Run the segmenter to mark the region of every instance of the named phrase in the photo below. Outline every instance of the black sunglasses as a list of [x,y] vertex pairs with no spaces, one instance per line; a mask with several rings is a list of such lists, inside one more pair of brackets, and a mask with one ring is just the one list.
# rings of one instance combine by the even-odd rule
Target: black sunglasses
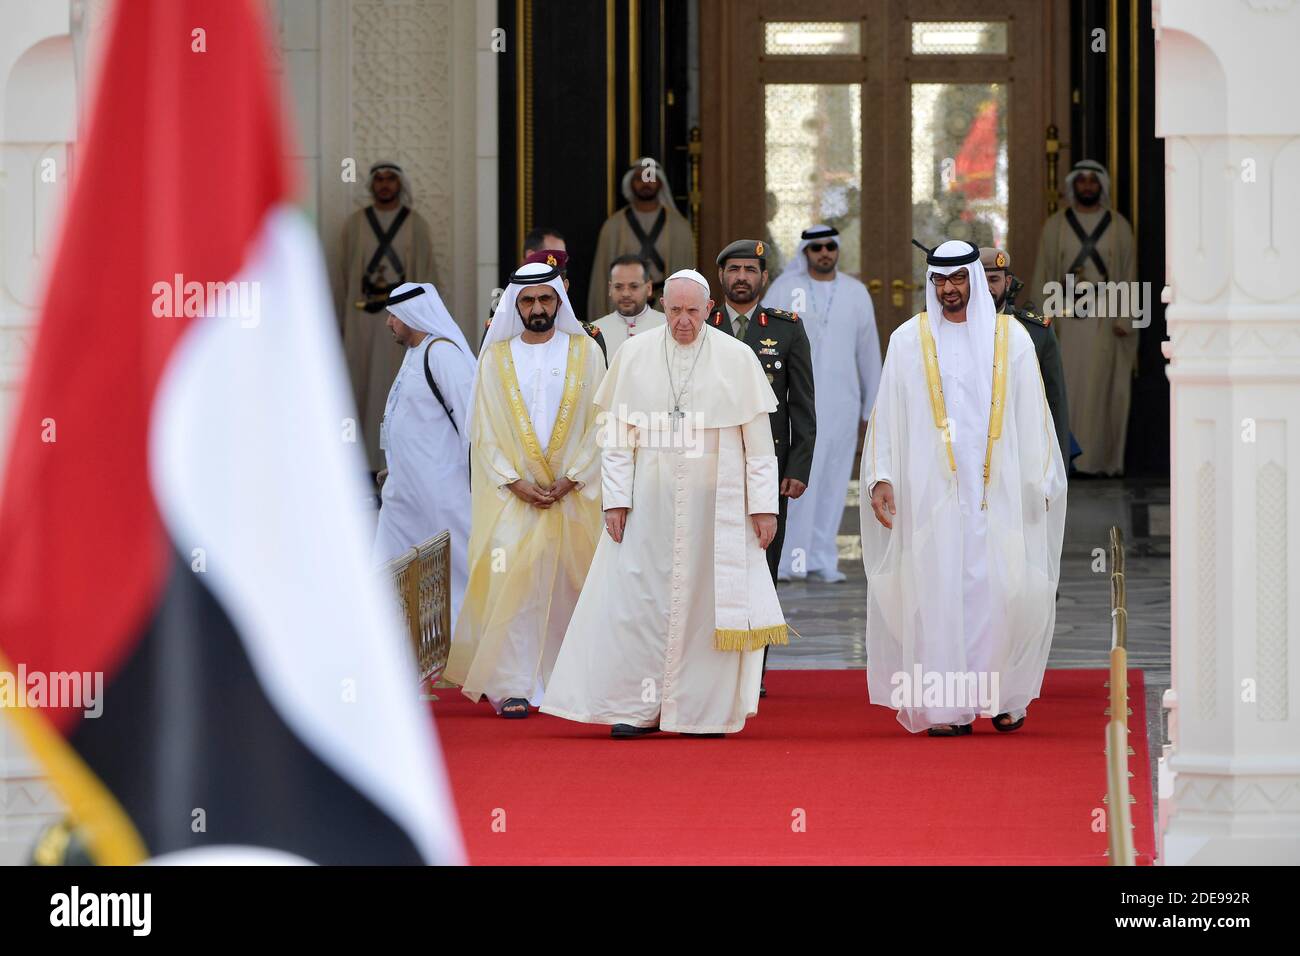
[[837,243],[832,241],[833,242],[821,243],[811,243],[806,247],[810,250],[816,253],[824,250],[829,251],[834,251],[838,249]]

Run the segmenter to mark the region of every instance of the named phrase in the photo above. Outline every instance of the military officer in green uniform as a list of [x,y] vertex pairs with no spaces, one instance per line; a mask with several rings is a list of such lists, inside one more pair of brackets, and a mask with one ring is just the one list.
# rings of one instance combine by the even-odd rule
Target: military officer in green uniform
[[802,496],[810,475],[816,429],[813,374],[810,341],[796,314],[759,305],[768,281],[766,265],[767,247],[763,241],[737,240],[723,249],[716,259],[725,301],[708,316],[707,324],[741,339],[754,350],[776,395],[778,407],[770,416],[780,481],[777,532],[765,553],[774,584],[784,540],[788,500]]
[[766,552],[774,582],[782,547],[788,498],[798,498],[805,490],[810,473],[816,429],[813,378],[810,343],[804,327],[795,314],[758,305],[768,280],[765,243],[753,240],[739,240],[726,247],[716,258],[725,301],[708,318],[709,325],[743,339],[755,352],[776,395],[779,408],[770,416],[778,465],[781,495],[776,536]]
[[980,253],[989,288],[999,312],[1004,312],[1018,319],[1029,333],[1035,347],[1046,394],[1064,461],[1070,462],[1069,418],[1063,368],[1056,334],[1050,327],[1051,319],[1034,311],[1032,302],[1018,308],[1014,303],[1015,294],[1024,284],[1010,272],[1010,257],[1004,250],[982,246]]

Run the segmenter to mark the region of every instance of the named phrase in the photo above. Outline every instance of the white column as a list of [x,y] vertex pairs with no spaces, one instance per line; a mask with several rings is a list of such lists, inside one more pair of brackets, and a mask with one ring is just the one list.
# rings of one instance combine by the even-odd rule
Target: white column
[[7,437],[16,389],[31,343],[30,327],[44,269],[48,268],[49,240],[66,192],[69,157],[76,134],[76,87],[69,3],[34,0],[0,0],[0,131],[0,468],[7,452]]
[[[476,0],[478,14],[476,33],[477,105],[475,114],[478,118],[476,139],[477,207],[474,217],[478,225],[476,299],[471,323],[461,319],[462,326],[473,332],[472,342],[476,343],[488,316],[494,305],[493,292],[503,280],[499,259],[499,180],[500,154],[498,138],[498,69],[500,56],[514,54],[508,44],[514,43],[513,31],[499,22],[497,3],[493,0]],[[494,50],[494,30],[506,30],[506,51]]]
[[1293,94],[1300,7],[1294,0],[1156,0],[1157,134],[1166,140],[1168,318],[1172,424],[1172,665],[1173,745],[1166,763],[1172,777],[1162,855],[1165,864],[1300,863],[1300,226],[1294,185],[1300,180],[1300,111]]
[[[99,23],[95,7],[79,3],[75,11],[59,0],[0,0],[0,161],[0,468],[3,472],[19,385],[33,341],[32,322],[44,275],[49,268],[53,234],[66,194],[70,161],[75,161],[78,91],[76,58],[74,35]],[[39,770],[8,727],[0,711],[0,865],[24,862],[39,831],[62,814],[58,801],[43,782]]]
[[322,98],[320,60],[322,10],[317,0],[273,0],[267,7],[270,26],[276,41],[277,59],[273,68],[278,74],[285,109],[290,113],[291,151],[290,159],[297,177],[297,198],[304,213],[320,222],[320,136]]

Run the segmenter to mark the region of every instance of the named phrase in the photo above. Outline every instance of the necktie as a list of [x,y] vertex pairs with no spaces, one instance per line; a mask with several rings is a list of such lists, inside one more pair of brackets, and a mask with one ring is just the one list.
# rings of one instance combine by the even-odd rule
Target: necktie
[[739,314],[736,319],[737,327],[737,338],[743,340],[744,338],[747,326],[747,318],[744,314]]

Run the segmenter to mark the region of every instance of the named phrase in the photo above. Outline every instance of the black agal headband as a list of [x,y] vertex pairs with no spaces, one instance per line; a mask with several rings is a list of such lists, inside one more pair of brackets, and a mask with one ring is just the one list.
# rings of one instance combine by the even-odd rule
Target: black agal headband
[[426,293],[426,290],[422,287],[417,287],[400,294],[390,296],[384,304],[386,308],[409,300]]
[[914,238],[911,242],[927,254],[927,264],[931,266],[945,267],[966,265],[978,261],[980,257],[979,247],[966,243],[970,248],[969,252],[953,256],[939,256],[934,253],[938,246],[932,249],[925,246]]
[[523,286],[541,285],[561,277],[561,269],[553,267],[544,272],[531,271],[527,272],[522,270],[538,265],[534,263],[529,263],[509,275],[508,283],[512,285]]

